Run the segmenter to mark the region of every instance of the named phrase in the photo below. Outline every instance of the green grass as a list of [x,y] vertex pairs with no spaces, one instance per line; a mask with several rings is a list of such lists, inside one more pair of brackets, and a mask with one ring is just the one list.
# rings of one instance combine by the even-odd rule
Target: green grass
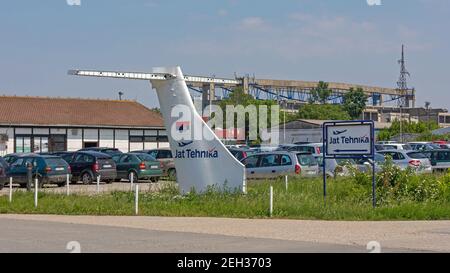
[[[288,192],[282,180],[269,182],[253,182],[248,185],[248,195],[237,193],[220,193],[212,191],[202,194],[190,194],[180,197],[174,187],[169,187],[157,193],[140,193],[140,215],[155,216],[178,216],[221,217],[250,218],[268,218],[269,200],[269,186],[274,185],[274,211],[273,218],[296,219],[351,220],[439,220],[450,219],[450,199],[447,194],[440,194],[427,201],[418,201],[407,196],[390,196],[384,195],[377,208],[373,209],[371,203],[371,188],[366,185],[355,183],[352,179],[340,180],[330,180],[328,184],[328,195],[326,207],[323,200],[321,180],[291,179]],[[69,196],[46,193],[39,193],[39,208],[34,208],[33,193],[15,192],[13,199],[13,204],[9,203],[8,196],[0,197],[0,213],[19,214],[97,215],[134,215],[134,194],[127,192],[113,192],[96,196],[74,195]]]

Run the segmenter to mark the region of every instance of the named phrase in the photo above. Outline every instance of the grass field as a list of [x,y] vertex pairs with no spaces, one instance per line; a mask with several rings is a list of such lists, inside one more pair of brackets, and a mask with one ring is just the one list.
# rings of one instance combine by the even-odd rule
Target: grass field
[[[195,216],[253,218],[269,218],[269,186],[274,185],[274,207],[273,218],[301,219],[343,220],[450,220],[450,197],[447,176],[417,176],[418,182],[411,182],[415,187],[408,185],[408,192],[398,187],[394,193],[395,186],[387,187],[380,185],[376,191],[379,196],[377,208],[372,209],[370,184],[354,182],[365,179],[358,178],[330,180],[328,184],[328,192],[327,205],[324,204],[322,183],[321,179],[290,179],[288,191],[286,191],[284,181],[258,182],[248,183],[248,194],[234,193],[220,193],[213,191],[201,194],[192,193],[181,197],[174,186],[169,186],[159,192],[140,192],[139,215],[156,216]],[[0,197],[0,213],[37,214],[82,215],[134,215],[134,194],[129,192],[113,192],[95,196],[77,195],[69,196],[46,193],[39,193],[39,206],[35,210],[34,205],[33,193],[15,192],[11,205],[7,196]],[[439,187],[438,191],[433,191],[434,187]],[[383,184],[381,179],[378,184]]]

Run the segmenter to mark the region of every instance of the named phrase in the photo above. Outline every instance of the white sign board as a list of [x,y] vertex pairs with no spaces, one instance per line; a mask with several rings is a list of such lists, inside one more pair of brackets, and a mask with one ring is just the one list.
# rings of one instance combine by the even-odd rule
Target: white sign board
[[326,140],[325,156],[331,156],[372,155],[372,149],[373,145],[372,140],[372,124],[338,124],[325,124]]

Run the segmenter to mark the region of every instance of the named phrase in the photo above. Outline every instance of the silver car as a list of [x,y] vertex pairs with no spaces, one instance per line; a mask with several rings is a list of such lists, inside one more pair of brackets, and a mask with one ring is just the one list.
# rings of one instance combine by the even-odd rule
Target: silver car
[[[338,159],[326,159],[326,164],[325,168],[326,168],[325,172],[327,177],[342,177],[349,176],[351,173],[348,167],[348,165],[352,165],[356,167],[356,162],[352,159],[342,159],[336,158]],[[323,173],[323,155],[321,154],[322,155],[315,156],[319,164],[319,171],[322,175]]]
[[427,156],[419,151],[411,151],[397,150],[395,151],[390,150],[386,151],[380,151],[379,153],[385,156],[390,156],[395,164],[400,167],[400,169],[404,170],[408,168],[412,168],[418,173],[432,173],[432,168],[431,163]]
[[317,156],[321,154],[322,153],[323,143],[308,143],[310,144],[297,145],[290,147],[287,150],[290,152],[307,152],[312,154],[315,156]]
[[391,144],[385,144],[384,147],[385,149],[383,150],[413,150],[413,148],[408,144],[397,143],[393,143]]
[[442,148],[439,145],[427,142],[409,142],[411,143],[407,143],[411,146],[411,150],[421,151],[425,151],[438,149]]
[[269,152],[252,155],[240,161],[245,165],[246,169],[247,179],[253,179],[276,178],[287,175],[295,175],[309,177],[319,175],[319,167],[317,162],[311,154],[303,153],[281,152]]
[[[369,158],[363,158],[359,159],[356,159],[355,161],[360,172],[372,172],[372,168],[373,160]],[[385,156],[381,154],[377,153],[375,155],[375,173],[378,173],[382,171],[382,166],[385,162]]]

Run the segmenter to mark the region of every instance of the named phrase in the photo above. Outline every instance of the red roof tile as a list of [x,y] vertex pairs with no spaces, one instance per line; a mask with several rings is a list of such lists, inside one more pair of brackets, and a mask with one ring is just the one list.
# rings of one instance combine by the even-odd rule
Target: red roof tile
[[145,127],[164,127],[163,120],[161,115],[134,101],[125,100],[121,101],[117,100],[86,99],[66,98],[28,97],[11,96],[0,96],[0,124],[23,125],[41,125],[102,126]]

